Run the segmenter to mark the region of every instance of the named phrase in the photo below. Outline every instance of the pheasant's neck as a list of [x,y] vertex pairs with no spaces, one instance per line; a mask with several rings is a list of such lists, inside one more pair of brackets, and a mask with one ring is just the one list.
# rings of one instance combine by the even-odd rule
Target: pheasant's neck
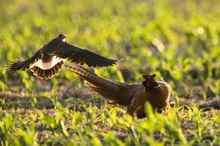
[[160,84],[158,82],[154,82],[151,86],[147,87],[145,87],[146,92],[151,92],[151,91],[160,87]]

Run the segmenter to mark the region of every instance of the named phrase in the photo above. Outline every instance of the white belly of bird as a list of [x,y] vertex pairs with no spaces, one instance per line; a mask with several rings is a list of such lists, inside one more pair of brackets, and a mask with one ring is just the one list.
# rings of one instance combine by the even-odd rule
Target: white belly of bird
[[53,56],[51,61],[50,62],[46,62],[46,63],[42,61],[44,60],[41,59],[37,60],[37,61],[32,64],[31,64],[30,68],[34,67],[35,66],[36,66],[44,70],[46,70],[50,69],[56,65],[58,63],[62,61],[65,62],[65,59],[62,59],[55,56]]

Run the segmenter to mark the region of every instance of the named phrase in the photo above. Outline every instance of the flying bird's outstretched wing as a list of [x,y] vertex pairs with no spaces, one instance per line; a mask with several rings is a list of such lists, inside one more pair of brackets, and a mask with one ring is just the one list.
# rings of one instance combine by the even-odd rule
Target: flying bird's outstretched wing
[[19,70],[25,70],[30,68],[30,67],[33,63],[41,58],[41,55],[40,50],[36,52],[30,59],[24,60],[11,61],[9,64],[8,66],[7,64],[7,69],[8,71],[13,73]]
[[63,41],[61,45],[60,43],[60,48],[62,49],[57,49],[54,53],[57,57],[69,60],[71,62],[82,65],[85,64],[89,66],[90,67],[98,67],[111,66],[115,64],[116,64],[117,60],[110,59],[97,54],[85,49],[83,49],[74,45],[64,42]]
[[116,63],[118,61],[104,57],[90,51],[73,45],[66,42],[66,37],[64,34],[60,34],[55,38],[46,44],[40,49],[29,59],[23,61],[19,61],[11,62],[12,63],[8,65],[8,70],[12,72],[19,70],[31,69],[34,75],[35,75],[40,78],[44,79],[48,79],[52,77],[60,71],[65,61],[68,60],[73,63],[79,64],[81,65],[86,64],[90,67],[99,67],[110,66]]

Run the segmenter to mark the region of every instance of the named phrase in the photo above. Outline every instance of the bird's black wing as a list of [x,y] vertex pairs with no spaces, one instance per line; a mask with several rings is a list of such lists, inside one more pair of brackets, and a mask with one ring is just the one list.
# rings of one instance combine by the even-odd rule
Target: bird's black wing
[[54,52],[56,56],[61,58],[66,59],[70,61],[81,65],[85,64],[89,66],[96,67],[112,66],[112,65],[116,64],[117,60],[110,59],[99,55],[88,50],[80,48],[71,44],[69,44],[65,42],[63,42],[63,43],[59,45],[60,49],[58,49]]
[[29,69],[30,65],[34,63],[36,61],[41,58],[41,50],[38,50],[30,59],[24,60],[19,60],[10,62],[8,66],[7,65],[7,70],[13,73],[14,72],[18,70],[24,70]]

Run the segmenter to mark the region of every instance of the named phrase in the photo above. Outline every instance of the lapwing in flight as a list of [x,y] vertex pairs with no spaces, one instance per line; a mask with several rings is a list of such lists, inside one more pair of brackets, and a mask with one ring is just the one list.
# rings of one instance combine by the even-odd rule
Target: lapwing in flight
[[61,70],[64,63],[67,60],[71,62],[76,64],[81,65],[85,64],[90,67],[100,67],[111,66],[115,64],[116,64],[117,60],[109,59],[105,57],[99,55],[90,51],[68,43],[66,41],[66,37],[64,34],[60,34],[55,38],[46,44],[40,49],[30,58],[26,60],[19,60],[12,62],[8,65],[7,70],[13,73],[14,72],[18,70],[23,70],[30,69],[33,73],[36,76],[42,79],[49,79],[53,77],[55,75]]

